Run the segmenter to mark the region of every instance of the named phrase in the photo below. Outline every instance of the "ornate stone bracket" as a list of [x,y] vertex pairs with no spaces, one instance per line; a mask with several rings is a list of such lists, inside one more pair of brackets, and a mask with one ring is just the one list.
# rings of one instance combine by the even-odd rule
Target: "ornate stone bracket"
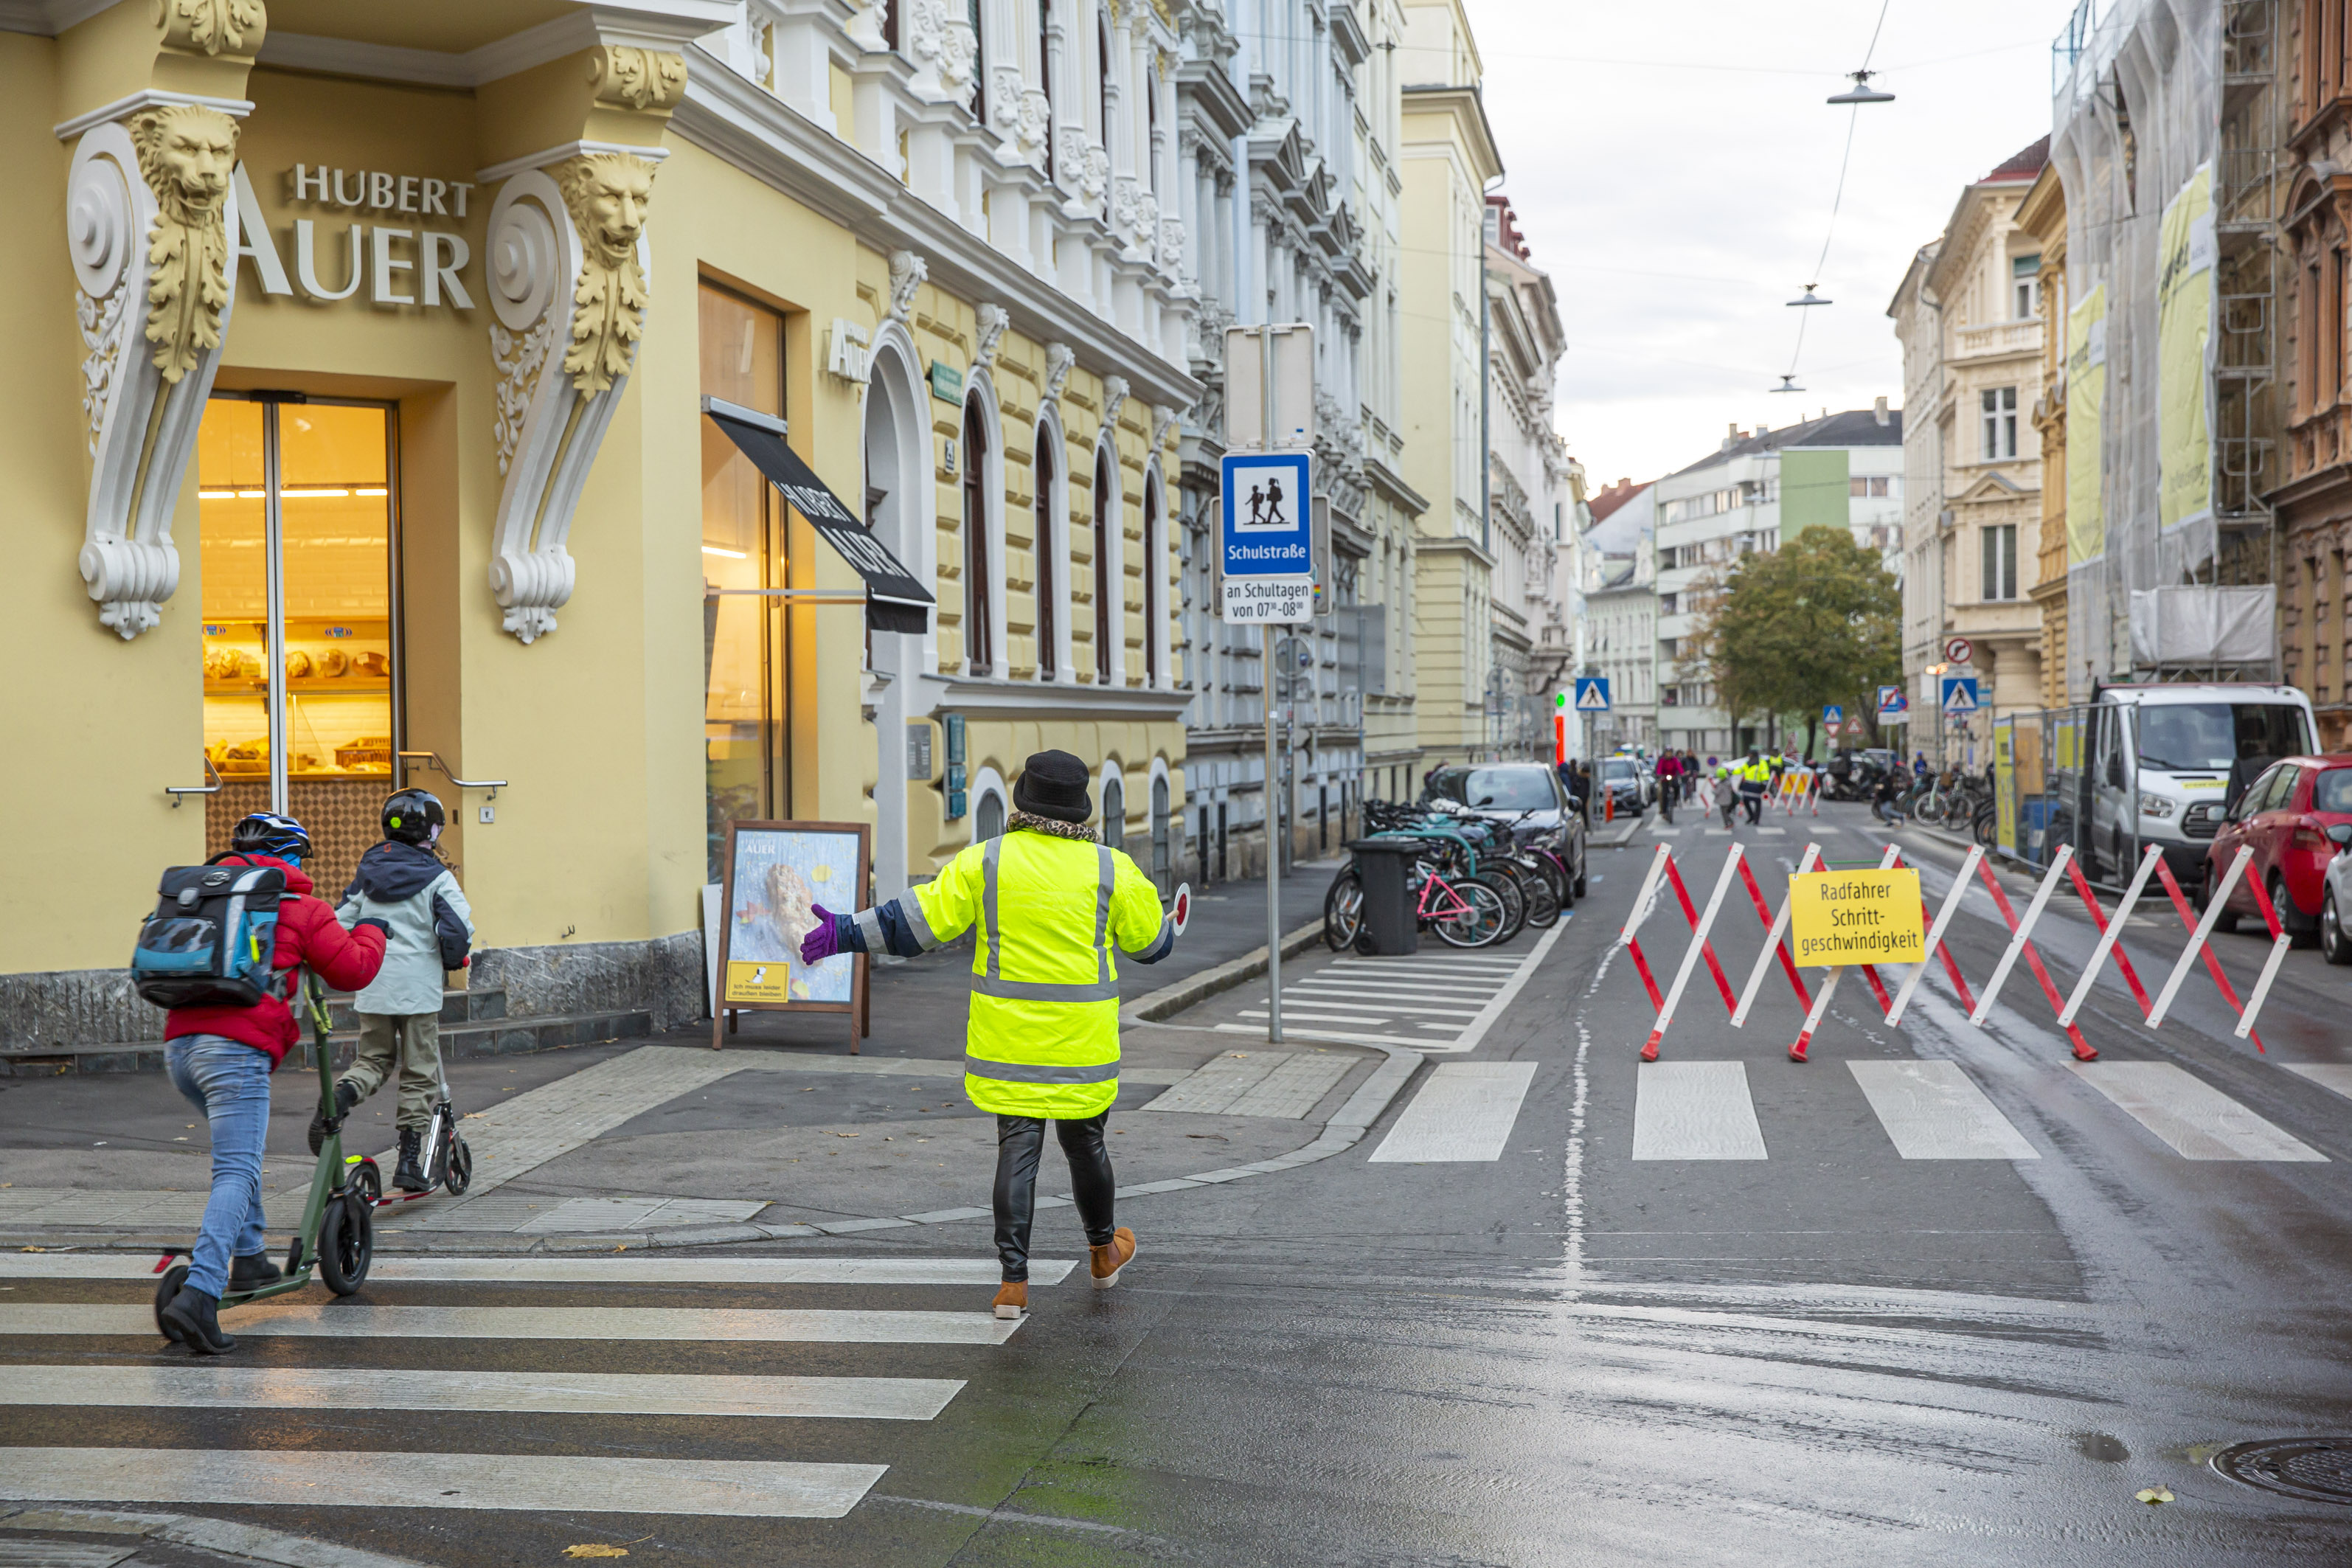
[[977,335],[972,368],[974,374],[987,369],[993,363],[1003,335],[1009,325],[1009,314],[1002,306],[992,302],[982,302],[976,307]]
[[1163,451],[1169,432],[1181,416],[1181,410],[1164,405],[1155,405],[1151,406],[1151,433],[1149,454],[1155,461]]
[[[84,394],[93,464],[79,571],[105,624],[127,641],[160,624],[162,604],[176,590],[180,563],[170,527],[233,309],[236,121],[220,108],[198,101],[166,101],[89,128],[76,143],[67,188],[67,231],[78,287],[77,315],[85,345]],[[235,5],[196,5],[183,2],[169,14],[198,40],[257,24]]]
[[916,292],[928,277],[928,264],[921,256],[909,249],[892,252],[888,259],[891,298],[884,321],[903,322],[908,320]]
[[493,355],[499,372],[496,427],[505,479],[494,529],[490,583],[508,630],[527,645],[556,628],[555,611],[568,602],[575,584],[575,564],[565,545],[583,487],[634,363],[648,305],[649,247],[644,232],[655,164],[625,153],[596,153],[516,174],[502,184],[488,217],[487,244]]
[[1103,384],[1103,409],[1102,426],[1107,431],[1115,431],[1124,405],[1129,395],[1129,384],[1124,376],[1114,374],[1104,377]]
[[1047,344],[1045,352],[1045,380],[1044,393],[1046,401],[1057,401],[1061,398],[1069,375],[1076,363],[1075,353],[1068,345],[1057,342]]

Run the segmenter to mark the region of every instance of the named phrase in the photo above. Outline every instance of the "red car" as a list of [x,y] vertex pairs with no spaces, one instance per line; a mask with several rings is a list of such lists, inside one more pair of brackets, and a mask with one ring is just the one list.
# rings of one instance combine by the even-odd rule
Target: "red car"
[[2203,890],[2209,898],[2242,846],[2252,849],[2252,858],[2216,921],[2216,930],[2233,931],[2240,916],[2261,918],[2252,889],[2256,880],[2267,890],[2285,929],[2304,946],[2318,933],[2326,872],[2337,849],[2327,835],[2331,826],[2352,823],[2352,752],[2286,758],[2262,773],[2228,813],[2208,849]]

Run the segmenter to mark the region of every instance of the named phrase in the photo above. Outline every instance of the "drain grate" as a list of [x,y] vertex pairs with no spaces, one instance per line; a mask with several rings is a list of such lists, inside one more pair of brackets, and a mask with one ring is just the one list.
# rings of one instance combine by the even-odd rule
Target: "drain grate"
[[2266,1439],[2238,1444],[2219,1451],[2211,1459],[2212,1468],[2226,1477],[2262,1489],[2305,1500],[2352,1505],[2352,1436]]

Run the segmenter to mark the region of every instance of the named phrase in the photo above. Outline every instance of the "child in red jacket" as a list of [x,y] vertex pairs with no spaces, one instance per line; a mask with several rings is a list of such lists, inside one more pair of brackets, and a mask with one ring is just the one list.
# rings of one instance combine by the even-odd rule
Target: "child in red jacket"
[[297,968],[307,965],[336,990],[353,991],[373,980],[383,960],[386,931],[382,921],[363,921],[348,932],[338,923],[332,904],[312,897],[313,883],[299,868],[312,848],[306,831],[291,817],[258,812],[237,823],[226,863],[279,867],[288,889],[279,905],[272,964],[279,984],[252,1006],[212,1005],[172,1009],[166,1025],[167,1068],[176,1089],[205,1113],[211,1129],[213,1184],[187,1279],[162,1315],[168,1335],[200,1354],[223,1354],[236,1344],[217,1325],[218,1300],[225,1290],[255,1289],[283,1277],[266,1254],[260,1187],[262,1157],[269,1109],[269,1077],[301,1032],[289,1004],[300,984]]

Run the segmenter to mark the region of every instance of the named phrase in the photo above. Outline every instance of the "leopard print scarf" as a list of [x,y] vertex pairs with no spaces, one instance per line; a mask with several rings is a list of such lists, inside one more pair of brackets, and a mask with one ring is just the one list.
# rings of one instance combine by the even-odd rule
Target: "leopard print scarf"
[[1007,830],[1028,830],[1057,837],[1089,842],[1097,841],[1096,829],[1086,825],[1041,816],[1015,809],[1008,813]]

